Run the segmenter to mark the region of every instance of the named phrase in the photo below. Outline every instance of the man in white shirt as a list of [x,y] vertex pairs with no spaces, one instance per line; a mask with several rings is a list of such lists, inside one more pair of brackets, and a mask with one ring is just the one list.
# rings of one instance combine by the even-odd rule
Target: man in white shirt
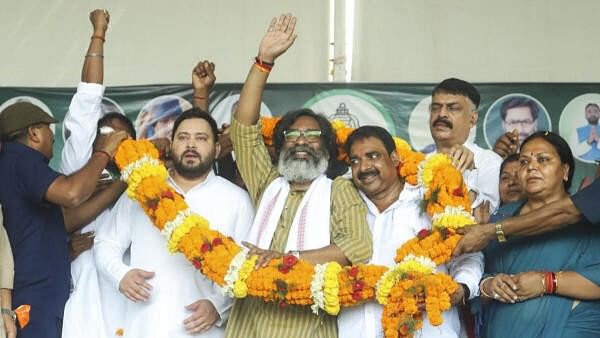
[[502,160],[497,154],[490,150],[483,149],[474,143],[468,141],[469,131],[477,124],[478,114],[477,110],[480,102],[480,95],[476,88],[466,81],[454,78],[449,78],[438,84],[432,92],[432,101],[430,109],[430,130],[436,146],[436,151],[448,154],[453,158],[455,166],[461,170],[467,186],[469,190],[473,209],[481,206],[484,202],[489,205],[489,211],[494,211],[499,205],[499,170]]
[[[423,229],[431,229],[431,219],[421,211],[420,206],[424,192],[423,186],[413,186],[402,181],[398,174],[398,168],[401,160],[395,150],[395,144],[392,137],[385,129],[375,126],[364,126],[355,130],[348,138],[346,148],[351,162],[352,178],[368,208],[368,221],[373,238],[373,254],[370,264],[393,266],[396,249],[415,236]],[[467,300],[478,295],[478,283],[483,272],[483,256],[480,252],[457,257],[447,264],[437,267],[440,272],[448,273],[459,285],[459,289],[450,297],[453,305],[463,304]],[[383,337],[381,322],[383,307],[374,301],[357,307],[343,309],[338,318],[339,334],[343,338],[362,337]],[[456,305],[449,310],[443,313],[444,323],[438,327],[431,326],[425,315],[423,328],[415,335],[419,337],[460,337],[460,323]]]
[[[124,194],[119,200],[111,213],[111,218],[104,231],[96,235],[95,256],[100,271],[111,278],[115,286],[128,299],[123,334],[128,337],[161,338],[165,337],[176,338],[202,333],[201,337],[222,337],[224,332],[224,325],[233,300],[221,295],[219,287],[203,276],[180,254],[172,255],[165,249],[166,241],[137,203]],[[239,241],[245,236],[252,222],[254,211],[247,193],[228,181],[215,175],[212,169],[214,160],[221,149],[217,141],[217,127],[213,118],[205,112],[195,108],[187,111],[178,117],[174,124],[171,153],[173,167],[169,173],[169,184],[183,196],[191,209],[209,220],[211,227]],[[120,258],[129,247],[131,264],[126,266]]]
[[[98,9],[89,13],[93,31],[83,66],[80,82],[72,99],[63,124],[65,140],[61,156],[60,172],[68,176],[80,169],[90,160],[97,135],[97,127],[108,126],[117,131],[122,130],[126,131],[130,137],[135,137],[134,125],[121,113],[111,113],[102,117],[102,100],[105,89],[103,85],[104,70],[103,57],[105,38],[110,16],[107,11]],[[114,291],[104,279],[99,278],[91,249],[94,234],[108,216],[110,207],[95,217],[87,220],[84,227],[71,235],[71,279],[73,287],[65,306],[62,333],[62,338],[102,338],[114,336],[116,328],[122,326],[122,318],[125,305],[118,292]],[[106,204],[112,205],[124,190],[126,186],[123,182],[107,180],[104,186],[115,186],[114,193]],[[108,168],[116,168],[113,162],[109,162]]]

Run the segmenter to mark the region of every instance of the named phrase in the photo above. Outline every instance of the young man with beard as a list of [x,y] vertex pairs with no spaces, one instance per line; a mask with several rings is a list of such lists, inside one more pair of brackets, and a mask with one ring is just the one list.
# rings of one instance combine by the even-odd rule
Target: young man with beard
[[476,88],[466,81],[454,78],[449,78],[438,84],[432,92],[432,101],[430,109],[430,130],[436,146],[436,151],[448,154],[453,160],[454,164],[462,173],[469,191],[476,217],[489,204],[489,211],[493,211],[499,206],[499,196],[498,187],[501,158],[495,153],[490,150],[486,150],[468,141],[469,131],[476,125],[478,117],[477,109],[480,102],[480,95]]
[[[398,167],[402,161],[396,152],[393,138],[385,129],[375,126],[362,126],[354,131],[347,139],[346,148],[351,162],[352,178],[368,208],[368,221],[373,237],[373,257],[369,263],[393,267],[396,249],[419,233],[423,229],[431,229],[431,218],[421,211],[420,205],[425,191],[422,186],[413,186],[403,181],[398,175]],[[483,254],[477,253],[461,256],[446,264],[438,267],[438,271],[450,274],[460,286],[451,297],[452,305],[458,305],[478,295],[478,286],[483,270]],[[357,337],[383,337],[381,322],[383,307],[374,301],[354,308],[343,309],[338,318],[340,337],[348,338]],[[460,327],[457,306],[443,313],[444,322],[441,326],[433,327],[425,317],[423,327],[416,336],[423,337],[459,337]]]
[[[218,286],[203,276],[181,255],[172,255],[165,250],[166,240],[154,226],[137,203],[124,194],[113,208],[106,230],[96,236],[95,255],[99,270],[110,278],[118,289],[127,299],[124,334],[131,337],[160,338],[166,337],[175,338],[201,333],[201,337],[223,337],[223,324],[226,320],[232,300],[222,295]],[[174,166],[169,172],[169,184],[184,197],[191,210],[205,217],[213,228],[239,241],[245,236],[253,218],[253,208],[246,192],[224,179],[215,175],[212,169],[214,161],[220,150],[217,140],[217,127],[213,118],[207,113],[194,108],[183,113],[175,120],[172,136],[171,156]],[[123,264],[121,257],[130,247],[130,265]]]
[[[273,20],[260,45],[256,63],[251,68],[241,93],[239,105],[232,121],[231,136],[240,173],[258,210],[246,243],[252,254],[260,255],[256,266],[264,266],[272,259],[291,254],[313,263],[336,261],[343,265],[365,262],[371,257],[371,238],[366,221],[366,208],[349,180],[335,177],[346,171],[346,167],[338,162],[335,137],[330,124],[325,118],[307,109],[296,110],[285,114],[275,128],[273,136],[279,165],[274,166],[260,134],[259,114],[261,101],[269,70],[274,60],[291,46],[295,38],[294,31],[296,18],[291,15],[283,15],[278,19]],[[266,303],[260,299],[248,297],[236,300],[226,331],[226,337],[264,338],[275,337],[337,337],[336,318],[321,311],[315,316],[309,307],[291,306],[281,309],[276,303]]]
[[600,106],[595,103],[588,103],[585,107],[585,117],[588,123],[587,125],[580,127],[576,129],[576,141],[571,142],[571,144],[576,145],[574,150],[575,154],[584,160],[591,161],[595,161],[600,160],[600,150],[599,146],[600,142],[600,127],[599,123],[600,117]]

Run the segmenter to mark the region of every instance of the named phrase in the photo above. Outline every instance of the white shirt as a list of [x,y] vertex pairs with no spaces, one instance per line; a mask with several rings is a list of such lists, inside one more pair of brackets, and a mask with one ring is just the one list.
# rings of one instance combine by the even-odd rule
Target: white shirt
[[[95,256],[100,272],[110,277],[116,290],[123,276],[133,268],[154,272],[154,277],[148,280],[152,287],[151,295],[148,301],[135,303],[127,299],[124,333],[126,337],[167,338],[189,337],[184,328],[183,321],[192,314],[183,307],[201,299],[210,299],[221,317],[216,325],[222,325],[233,302],[230,298],[222,295],[219,287],[206,278],[189,263],[182,254],[172,254],[168,252],[166,240],[152,224],[139,205],[124,193],[113,209],[110,222],[97,234]],[[183,195],[190,209],[209,220],[211,228],[239,240],[245,237],[253,220],[254,211],[249,197],[246,192],[223,178],[217,176],[211,171],[205,181],[195,186],[185,194],[171,178],[168,183]],[[223,337],[225,328],[215,326],[200,336],[204,337]],[[131,251],[131,265],[125,265],[120,258],[128,247]]]
[[[106,280],[98,276],[92,248],[79,255],[71,264],[71,274],[73,289],[65,306],[62,333],[62,338],[78,338],[82,337],[95,338],[113,337],[116,328],[122,325],[122,317],[124,313],[125,303],[119,293],[109,286]],[[62,150],[60,168],[61,173],[69,175],[83,167],[90,159],[94,140],[96,136],[97,122],[101,115],[101,102],[105,87],[99,84],[82,82],[78,85],[76,94],[72,98],[68,111],[63,122],[63,127],[68,135]],[[110,210],[105,210],[93,221],[82,228],[81,233],[97,231],[108,217]]]
[[[361,192],[360,193],[368,208],[368,221],[373,237],[373,255],[369,264],[384,265],[389,267],[393,266],[397,248],[407,241],[415,237],[421,229],[431,229],[431,222],[428,216],[420,211],[419,204],[423,196],[423,189],[419,187],[405,184],[398,200],[384,211],[380,213],[376,206]],[[381,325],[381,319],[383,308],[378,302],[373,301],[356,307],[343,308],[338,317],[339,336],[345,338],[384,337]],[[459,256],[446,265],[439,266],[438,271],[449,274],[459,283],[466,284],[470,291],[470,297],[472,298],[478,295],[478,283],[483,272],[483,255],[478,253]],[[423,328],[415,334],[415,337],[459,337],[460,329],[460,323],[457,309],[455,307],[443,313],[443,324],[437,327],[431,326],[426,315],[424,316]]]

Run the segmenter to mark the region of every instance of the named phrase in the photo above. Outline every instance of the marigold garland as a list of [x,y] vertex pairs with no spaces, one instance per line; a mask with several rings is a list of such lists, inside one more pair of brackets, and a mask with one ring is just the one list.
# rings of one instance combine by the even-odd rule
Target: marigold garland
[[[355,266],[343,267],[334,262],[315,265],[288,255],[271,261],[266,267],[255,270],[256,256],[249,257],[231,238],[211,229],[209,222],[189,209],[184,199],[167,184],[165,167],[158,161],[159,154],[150,142],[126,140],[119,148],[115,158],[129,185],[128,195],[139,202],[144,211],[167,240],[167,248],[172,252],[180,252],[208,278],[221,286],[224,294],[239,298],[251,296],[278,303],[282,309],[288,305],[310,305],[315,313],[319,308],[334,316],[341,308],[376,300],[384,306],[382,324],[386,337],[410,336],[422,326],[423,313],[418,310],[418,303],[423,301],[431,325],[440,325],[442,321],[441,313],[451,307],[450,296],[458,286],[448,275],[435,272],[435,266],[447,262],[460,237],[454,230],[473,223],[467,191],[460,173],[455,169],[447,156],[439,154],[427,157],[420,153],[412,151],[408,143],[399,138],[394,138],[397,152],[402,162],[397,172],[410,184],[424,184],[426,193],[424,208],[433,220],[433,229],[424,231],[398,248],[394,267],[359,264]],[[340,121],[333,121],[332,125],[338,138],[337,143],[342,150],[347,138],[353,130]],[[266,144],[272,144],[273,131],[279,118],[261,118],[262,132]],[[348,158],[342,151],[340,158]]]

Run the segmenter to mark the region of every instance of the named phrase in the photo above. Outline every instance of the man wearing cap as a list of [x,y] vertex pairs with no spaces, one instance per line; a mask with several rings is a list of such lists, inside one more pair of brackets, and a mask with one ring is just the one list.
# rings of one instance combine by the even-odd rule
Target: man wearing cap
[[[432,101],[430,109],[430,130],[436,146],[436,151],[448,154],[453,160],[455,166],[463,172],[463,176],[470,193],[473,208],[490,204],[488,208],[491,212],[499,206],[499,169],[502,160],[498,155],[490,150],[483,149],[474,143],[468,141],[469,132],[476,124],[478,117],[477,109],[480,102],[480,95],[476,88],[468,82],[454,78],[449,78],[438,84],[432,92]],[[478,212],[486,208],[479,208],[474,215],[478,217]]]
[[0,177],[6,178],[0,186],[0,203],[3,209],[4,221],[14,256],[15,270],[13,294],[13,307],[28,303],[31,307],[29,324],[18,332],[18,337],[43,337],[60,338],[64,305],[68,296],[70,272],[67,241],[67,235],[90,221],[111,202],[109,198],[119,186],[113,185],[94,195],[92,199],[88,200],[94,191],[101,172],[114,155],[119,144],[126,136],[126,132],[116,132],[98,140],[95,151],[86,165],[80,170],[68,176],[64,176],[51,169],[48,164],[51,157],[54,137],[49,125],[57,121],[38,107],[28,102],[18,102],[0,112],[0,136],[2,143],[0,154]]
[[149,114],[149,121],[139,127],[139,137],[143,139],[169,138],[173,128],[173,124],[179,115],[183,112],[180,101],[176,96],[170,96],[162,99],[149,107],[146,113]]

